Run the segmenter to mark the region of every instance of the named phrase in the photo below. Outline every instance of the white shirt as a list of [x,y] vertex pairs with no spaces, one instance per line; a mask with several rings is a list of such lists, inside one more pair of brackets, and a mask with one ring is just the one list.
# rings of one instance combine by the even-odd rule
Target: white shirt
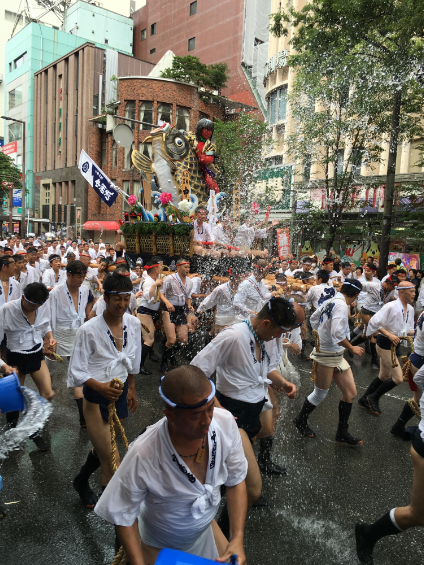
[[121,352],[116,348],[112,334],[102,315],[93,318],[81,326],[77,333],[75,345],[69,364],[67,386],[71,387],[82,386],[88,379],[92,378],[100,382],[107,383],[116,377],[125,382],[129,374],[138,374],[141,358],[141,349],[140,345],[141,327],[140,321],[134,316],[124,314],[123,319],[122,348]]
[[210,225],[205,222],[204,221],[201,227],[199,227],[197,220],[195,220],[193,226],[194,224],[194,241],[199,241],[210,242],[214,241],[214,238]]
[[67,248],[65,255],[67,256],[70,253],[74,253],[75,255],[75,260],[79,260],[79,252],[78,248],[75,249],[74,250],[72,246]]
[[42,279],[42,283],[48,288],[55,287],[60,284],[66,282],[67,278],[67,272],[59,269],[57,282],[55,273],[53,269],[47,269],[43,274]]
[[247,472],[247,462],[244,454],[239,431],[232,415],[226,410],[215,408],[207,437],[209,453],[205,484],[201,483],[186,466],[185,460],[179,456],[170,439],[167,419],[163,418],[151,426],[132,443],[120,466],[102,495],[95,508],[95,513],[109,522],[124,526],[131,526],[138,516],[141,539],[148,544],[160,548],[165,547],[182,550],[189,548],[210,525],[216,514],[221,497],[220,488],[223,483],[229,487],[238,485],[245,479]]
[[57,328],[70,328],[75,329],[81,327],[84,323],[89,295],[89,290],[82,285],[79,289],[78,304],[78,312],[76,309],[71,295],[68,288],[66,281],[54,287],[50,293],[49,300],[51,326],[54,331]]
[[424,285],[422,285],[418,297],[416,304],[418,309],[424,309]]
[[[364,290],[359,293],[359,294],[357,298],[357,303],[363,304],[367,296],[367,292]],[[358,280],[363,284],[368,282],[379,283],[380,283],[379,279],[378,279],[374,277],[373,276],[372,281],[367,281],[365,275],[362,275]]]
[[184,285],[178,273],[174,273],[165,277],[162,287],[162,292],[166,299],[174,306],[184,306],[186,302],[191,296],[193,287],[193,283],[191,279],[187,277]]
[[[214,237],[215,241],[227,245],[232,246],[232,242],[231,238],[223,228],[221,224],[216,224],[212,229],[212,233]],[[231,231],[230,229],[230,233],[231,235]]]
[[35,282],[40,282],[40,278],[38,273],[36,269],[27,263],[26,268],[27,277],[27,281],[26,284],[29,284]]
[[41,258],[36,261],[36,264],[40,265],[39,266],[39,271],[41,275],[47,270],[51,268],[50,266],[50,262],[46,259]]
[[238,306],[242,306],[254,312],[259,312],[262,308],[271,298],[271,294],[266,287],[263,278],[258,284],[253,274],[239,284],[237,292],[234,298],[234,304]]
[[367,293],[364,303],[363,301],[363,308],[371,311],[372,312],[378,312],[383,306],[385,304],[389,303],[391,299],[395,297],[395,290],[390,291],[385,293],[382,287],[382,283],[380,281],[376,282],[372,282],[362,281],[363,290]]
[[325,301],[335,296],[335,289],[331,286],[326,283],[320,283],[322,284],[312,286],[307,292],[305,300],[316,309]]
[[[424,385],[424,364],[416,373],[413,378],[413,380],[418,387],[423,391]],[[419,423],[419,427],[421,439],[424,441],[424,416],[423,418],[424,412],[424,395],[422,395],[420,401],[421,419]]]
[[229,283],[225,283],[216,287],[201,303],[198,308],[198,312],[203,312],[216,306],[216,323],[219,325],[226,325],[238,322],[250,316],[250,309],[239,303],[234,303],[234,299],[235,297],[230,287]]
[[9,287],[7,296],[5,296],[3,285],[0,280],[0,308],[6,303],[17,299],[21,297],[22,293],[20,283],[13,277],[9,277]]
[[95,261],[96,260],[98,255],[94,249],[95,248],[89,248],[88,252],[93,261]]
[[419,317],[415,329],[414,344],[414,348],[415,352],[419,355],[424,356],[424,334],[423,330],[424,316],[423,312]]
[[17,254],[18,251],[23,251],[24,249],[23,245],[22,244],[21,242],[18,247],[15,243],[13,250],[14,254]]
[[310,318],[310,322],[313,329],[318,331],[320,342],[320,351],[339,352],[344,348],[338,344],[346,338],[350,339],[350,333],[348,319],[348,308],[344,296],[338,292],[335,297],[323,303],[314,313]]
[[94,268],[89,267],[88,266],[86,275],[82,284],[91,290],[93,285],[97,284],[97,274]]
[[156,303],[153,302],[155,298],[156,294],[156,289],[151,298],[149,294],[150,290],[155,283],[155,279],[147,275],[143,283],[142,288],[143,295],[140,298],[139,306],[142,306],[151,310],[157,311],[161,304],[160,298]]
[[59,244],[55,246],[49,246],[48,249],[47,254],[49,258],[51,254],[56,254],[60,255],[60,244]]
[[28,277],[26,272],[20,272],[19,275],[18,279],[14,279],[19,283],[21,291],[22,293],[24,289],[27,286],[28,282]]
[[245,224],[240,226],[234,239],[234,245],[238,247],[244,247],[251,248],[253,242],[255,238],[262,239],[267,238],[267,232],[266,228],[258,229],[254,227],[249,227]]
[[276,368],[276,357],[271,355],[269,359],[262,351],[260,363],[257,359],[256,354],[255,339],[246,323],[242,322],[233,325],[221,331],[203,350],[198,353],[191,363],[200,368],[209,377],[216,371],[217,390],[225,396],[238,400],[250,403],[257,403],[264,399],[265,395],[264,387],[272,383],[267,377],[270,372]]
[[35,323],[31,325],[22,310],[21,303],[21,297],[5,304],[0,310],[0,337],[6,333],[8,349],[13,352],[27,352],[34,348],[34,352],[39,351],[43,346],[43,338],[51,329],[49,315],[49,310],[48,301],[38,308],[35,314]]
[[286,278],[287,277],[293,278],[294,277],[294,273],[298,270],[297,268],[293,270],[291,270],[290,268],[286,270],[284,274],[285,274]]
[[[282,334],[281,338],[277,338],[274,340],[276,349],[276,362],[277,368],[282,361],[283,353],[283,348],[287,348],[290,343],[296,345],[301,349],[302,348],[301,329],[300,327],[288,332]],[[283,339],[288,339],[289,343],[283,343]],[[268,348],[268,342],[267,343],[267,350]]]
[[406,316],[405,317],[403,306],[399,298],[383,306],[380,311],[371,318],[367,327],[366,335],[369,336],[377,332],[381,328],[397,336],[406,336],[410,330],[414,331],[414,310],[412,306],[408,304]]

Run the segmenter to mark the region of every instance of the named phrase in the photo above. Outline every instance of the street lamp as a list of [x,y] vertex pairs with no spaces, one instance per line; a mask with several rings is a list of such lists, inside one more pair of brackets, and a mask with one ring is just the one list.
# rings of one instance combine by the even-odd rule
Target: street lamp
[[[25,227],[25,200],[26,196],[25,185],[25,175],[26,153],[26,122],[22,120],[12,118],[4,116],[1,116],[0,118],[9,121],[17,122],[22,124],[23,138],[23,143],[22,166],[22,197],[21,220],[21,238],[26,238]],[[10,206],[11,211],[13,202],[11,198]],[[13,224],[12,226],[12,233],[13,231]]]

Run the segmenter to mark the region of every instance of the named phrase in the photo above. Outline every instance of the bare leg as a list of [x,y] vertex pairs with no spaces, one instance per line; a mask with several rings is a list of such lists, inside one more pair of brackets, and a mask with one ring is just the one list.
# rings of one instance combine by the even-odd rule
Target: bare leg
[[176,335],[178,343],[180,343],[186,345],[188,342],[188,325],[179,325],[175,326]]
[[248,463],[248,469],[246,479],[246,484],[248,499],[248,507],[252,506],[259,497],[262,489],[262,481],[261,476],[254,452],[249,438],[244,430],[239,429],[242,441],[245,456]]
[[402,530],[417,526],[424,526],[424,458],[419,455],[411,445],[410,451],[414,469],[412,492],[410,505],[406,507],[398,507],[395,511],[395,519],[398,525]]
[[170,318],[169,312],[163,311],[162,316],[163,328],[167,339],[166,344],[166,348],[172,348],[176,341],[176,337],[175,324],[171,323]]
[[144,325],[148,327],[150,331],[149,334],[141,325],[141,330],[143,338],[144,343],[149,347],[153,346],[154,342],[155,332],[155,327],[153,323],[152,317],[150,315],[142,314],[137,314],[137,317]]

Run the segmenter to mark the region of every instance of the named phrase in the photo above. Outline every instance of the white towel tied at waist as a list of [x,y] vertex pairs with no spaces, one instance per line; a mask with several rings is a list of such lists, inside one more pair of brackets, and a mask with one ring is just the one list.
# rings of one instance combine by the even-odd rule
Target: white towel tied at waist
[[81,312],[83,313],[78,313],[76,318],[73,319],[71,326],[72,329],[77,329],[80,327],[84,324],[85,316],[85,312]]
[[195,500],[191,507],[191,511],[192,515],[196,520],[201,518],[205,513],[206,510],[211,506],[218,506],[221,498],[220,491],[220,487],[213,487],[207,484],[203,485],[205,492]]
[[132,365],[130,360],[124,352],[118,352],[117,356],[106,368],[102,373],[96,374],[92,374],[92,378],[100,381],[101,382],[105,382],[104,378],[105,374],[109,381],[116,377],[122,379],[127,377],[128,373],[131,373],[132,369]]
[[[262,378],[260,375],[258,378],[258,384],[260,384],[264,386],[267,385],[272,385],[272,381],[267,378]],[[255,385],[251,385],[252,388],[254,388],[258,385],[256,383]]]

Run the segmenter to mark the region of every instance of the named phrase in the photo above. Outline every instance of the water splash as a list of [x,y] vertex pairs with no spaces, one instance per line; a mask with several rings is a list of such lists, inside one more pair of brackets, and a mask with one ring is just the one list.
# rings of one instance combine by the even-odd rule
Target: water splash
[[11,451],[18,449],[29,437],[43,428],[52,411],[52,405],[45,399],[40,396],[33,390],[26,387],[21,387],[21,391],[24,397],[25,407],[22,417],[15,428],[8,430],[2,435],[0,435],[0,460],[4,459]]

